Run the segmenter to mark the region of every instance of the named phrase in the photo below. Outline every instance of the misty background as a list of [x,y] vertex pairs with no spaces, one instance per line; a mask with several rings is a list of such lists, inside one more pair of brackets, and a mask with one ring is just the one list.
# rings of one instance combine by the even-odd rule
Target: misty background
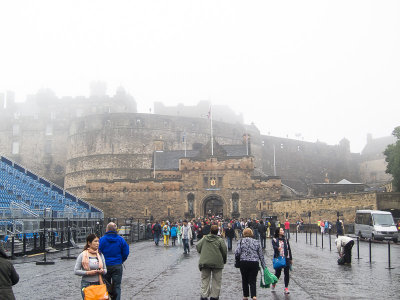
[[153,112],[153,103],[159,101],[171,107],[178,104],[195,105],[203,99],[218,105],[229,105],[235,112],[242,113],[246,124],[254,123],[263,134],[337,144],[344,137],[350,140],[351,152],[360,152],[365,145],[367,132],[375,137],[389,136],[394,128],[399,125],[400,97],[400,3],[395,1],[155,1],[35,1],[0,2],[0,94],[10,90],[14,91],[17,101],[24,101],[27,95],[36,93],[39,89],[50,88],[58,97],[88,95],[90,82],[100,80],[107,83],[109,95],[114,94],[118,86],[123,86],[136,100],[139,112]]

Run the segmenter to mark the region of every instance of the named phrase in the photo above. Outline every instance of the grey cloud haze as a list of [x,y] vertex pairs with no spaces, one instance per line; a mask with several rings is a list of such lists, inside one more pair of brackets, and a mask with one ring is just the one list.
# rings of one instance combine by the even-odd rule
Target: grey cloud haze
[[89,83],[94,80],[107,81],[110,94],[121,84],[135,97],[140,112],[148,112],[154,101],[161,101],[168,105],[184,104],[192,105],[201,100],[209,100],[216,104],[227,104],[237,112],[243,112],[246,123],[254,122],[262,133],[293,138],[299,132],[306,141],[318,140],[335,145],[344,137],[350,140],[352,152],[360,152],[365,144],[368,131],[377,137],[390,135],[395,126],[399,126],[400,96],[400,5],[397,1],[113,1],[2,1],[0,5],[0,92],[15,90],[18,101],[41,88],[50,88],[59,96],[88,94]]

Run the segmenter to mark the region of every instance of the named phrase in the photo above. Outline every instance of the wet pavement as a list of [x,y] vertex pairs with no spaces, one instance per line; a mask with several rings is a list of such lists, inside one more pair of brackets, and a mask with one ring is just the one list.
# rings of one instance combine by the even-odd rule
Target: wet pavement
[[[291,245],[294,259],[289,286],[290,295],[283,295],[283,273],[277,285],[276,292],[266,289],[257,288],[258,299],[400,299],[400,245],[391,245],[391,265],[394,269],[388,270],[388,244],[372,244],[372,263],[369,262],[369,246],[367,242],[360,242],[360,260],[357,259],[357,243],[353,248],[352,266],[337,266],[337,254],[332,235],[332,251],[329,250],[329,242],[326,235],[324,239],[324,249],[321,248],[321,236],[318,237],[318,246],[315,245],[315,235],[313,235],[312,244],[306,244],[305,234],[299,234],[297,244],[292,234]],[[197,266],[199,257],[194,247],[188,255],[183,254],[183,250],[180,246],[172,247],[156,246],[150,241],[144,241],[130,245],[131,253],[125,264],[122,285],[122,299],[200,299],[200,273]],[[75,260],[61,260],[60,256],[66,256],[65,252],[48,255],[47,260],[56,261],[54,265],[41,266],[34,263],[43,257],[18,258],[14,261],[16,269],[20,276],[20,282],[13,288],[16,299],[80,299],[80,278],[73,273]],[[220,299],[242,299],[240,271],[234,267],[234,254],[229,252],[228,261],[223,273],[222,286]],[[267,239],[267,248],[265,254],[268,268],[272,271],[272,250],[271,241]],[[82,249],[73,249],[70,253],[77,255]]]

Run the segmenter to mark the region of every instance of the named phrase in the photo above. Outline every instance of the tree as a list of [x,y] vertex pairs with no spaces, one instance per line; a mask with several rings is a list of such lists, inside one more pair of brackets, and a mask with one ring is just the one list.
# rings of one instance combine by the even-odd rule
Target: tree
[[393,178],[393,187],[395,191],[400,191],[400,125],[393,130],[392,135],[394,135],[397,139],[396,143],[388,145],[384,152],[385,157],[386,156],[385,160],[388,164],[387,163],[386,173],[392,174]]

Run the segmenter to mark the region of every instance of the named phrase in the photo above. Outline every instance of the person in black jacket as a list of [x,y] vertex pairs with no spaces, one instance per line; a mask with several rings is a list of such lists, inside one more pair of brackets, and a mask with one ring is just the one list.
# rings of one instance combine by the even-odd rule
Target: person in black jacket
[[160,238],[161,232],[161,226],[158,221],[156,221],[153,227],[152,232],[153,230],[153,234],[155,245],[157,245],[158,246]]
[[258,225],[258,230],[260,237],[262,249],[265,249],[266,247],[266,234],[267,228],[264,223],[262,219]]
[[[274,258],[281,256],[285,257],[286,261],[286,265],[287,266],[283,267],[284,271],[284,280],[285,286],[284,293],[289,294],[288,288],[289,280],[289,271],[293,261],[292,254],[289,242],[285,237],[285,233],[282,227],[275,230],[274,238],[272,240],[272,244],[274,251]],[[281,275],[282,268],[277,268],[275,271],[275,276],[279,279]],[[274,283],[271,287],[273,292],[276,285]]]
[[0,244],[0,299],[5,300],[16,300],[12,290],[12,286],[18,283],[19,279],[19,276],[16,271],[12,263],[7,260],[7,256]]
[[225,230],[225,235],[227,239],[228,247],[228,251],[231,251],[232,249],[232,243],[233,239],[235,236],[235,232],[233,228],[231,223],[228,223],[227,228]]
[[206,220],[206,222],[202,230],[203,232],[203,236],[209,234],[210,232],[211,226]]

